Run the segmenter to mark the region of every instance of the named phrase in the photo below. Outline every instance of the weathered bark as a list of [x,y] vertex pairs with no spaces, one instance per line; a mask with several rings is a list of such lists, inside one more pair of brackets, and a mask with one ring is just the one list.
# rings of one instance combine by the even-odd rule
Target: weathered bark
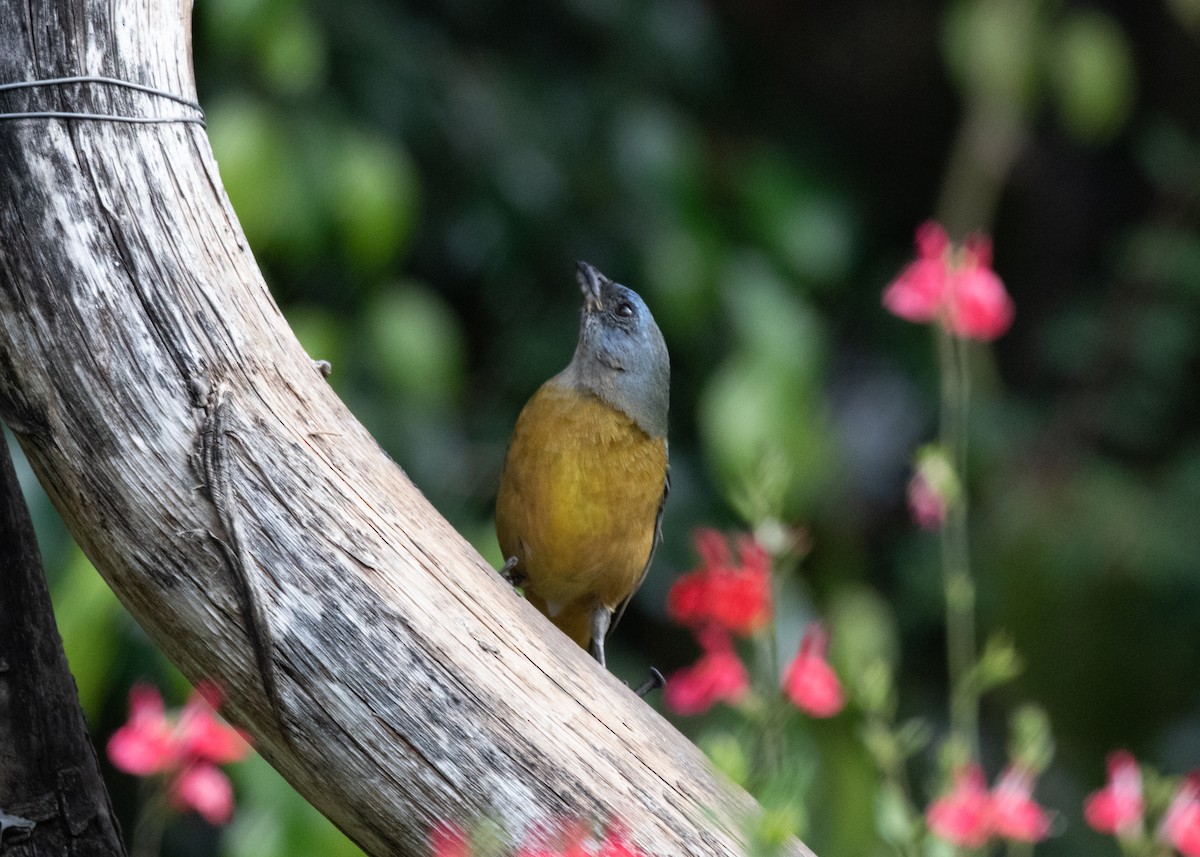
[[107,794],[57,630],[33,528],[4,438],[0,435],[0,853],[17,857],[116,857],[124,854]]
[[[438,820],[489,816],[516,830],[553,816],[622,819],[637,842],[658,855],[722,854],[740,851],[742,820],[754,804],[715,775],[691,744],[517,597],[427,502],[335,396],[297,343],[264,285],[221,184],[206,136],[200,126],[41,120],[0,123],[0,408],[70,530],[125,605],[189,678],[214,677],[229,690],[232,717],[251,730],[263,755],[302,793],[371,854],[423,854],[427,829]],[[0,0],[0,78],[5,81],[103,73],[192,96],[188,0],[162,0]],[[166,111],[150,96],[93,85],[43,93],[39,104],[135,115]],[[9,104],[32,105],[36,94],[23,93]]]

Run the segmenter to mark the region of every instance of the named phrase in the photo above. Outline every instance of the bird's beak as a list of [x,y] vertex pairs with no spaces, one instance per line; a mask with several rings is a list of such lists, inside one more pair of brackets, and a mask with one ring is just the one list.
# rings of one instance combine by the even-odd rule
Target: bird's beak
[[593,266],[584,261],[577,261],[577,279],[584,297],[585,307],[588,312],[592,312],[603,309],[601,298],[601,287],[610,280],[606,277]]

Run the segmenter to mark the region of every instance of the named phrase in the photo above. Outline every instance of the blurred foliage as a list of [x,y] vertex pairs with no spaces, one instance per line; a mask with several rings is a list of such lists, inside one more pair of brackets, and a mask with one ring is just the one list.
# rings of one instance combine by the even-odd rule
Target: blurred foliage
[[[1199,3],[1124,4],[1039,0],[801,4],[769,0],[581,0],[513,5],[492,0],[200,0],[195,10],[197,80],[222,178],[274,294],[312,356],[333,362],[332,385],[435,504],[494,561],[490,506],[508,434],[523,401],[571,356],[578,308],[572,261],[582,257],[644,294],[672,349],[672,495],[657,565],[613,641],[615,671],[633,679],[649,661],[669,671],[694,657],[685,637],[663,625],[664,589],[689,563],[688,534],[696,524],[731,525],[737,486],[764,461],[783,461],[787,517],[807,527],[813,550],[780,611],[827,613],[840,629],[833,657],[842,673],[872,675],[872,662],[900,663],[899,716],[940,711],[945,675],[935,541],[908,525],[902,496],[910,455],[933,431],[936,391],[930,342],[879,309],[880,289],[910,253],[912,229],[936,209],[956,168],[978,177],[988,161],[957,158],[964,115],[992,110],[1014,131],[1012,157],[970,227],[994,232],[997,268],[1017,301],[1017,326],[978,366],[971,484],[982,632],[1008,631],[1026,666],[1011,695],[1042,704],[1059,743],[1040,798],[1063,811],[1062,834],[1037,850],[1046,855],[1090,854],[1103,845],[1080,821],[1080,797],[1102,781],[1104,753],[1119,745],[1176,774],[1200,762],[1200,692],[1190,679],[1200,661],[1200,397],[1200,224]],[[26,474],[66,644],[98,742],[123,719],[126,688],[140,677],[181,684],[96,578]],[[818,854],[879,853],[867,817],[903,826],[855,739],[833,723],[808,747],[822,758],[816,809],[776,804],[775,828],[802,827]],[[167,842],[172,854],[349,854],[355,851],[258,760],[235,768],[241,814],[221,837],[189,827]],[[985,711],[985,763],[1003,757],[1005,716]],[[113,773],[114,800],[128,819],[133,785]],[[742,764],[725,742],[709,749],[734,777]]]

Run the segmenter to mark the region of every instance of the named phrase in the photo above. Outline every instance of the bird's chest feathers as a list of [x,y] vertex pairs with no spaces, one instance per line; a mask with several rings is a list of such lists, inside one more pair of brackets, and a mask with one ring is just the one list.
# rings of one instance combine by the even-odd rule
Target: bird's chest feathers
[[653,543],[655,521],[663,493],[667,459],[665,438],[651,438],[628,417],[595,397],[557,390],[551,385],[542,388],[521,413],[509,452],[500,493],[512,519],[501,526],[521,540],[511,548],[522,557],[528,573],[535,578],[548,574],[580,580],[597,576],[639,578]]

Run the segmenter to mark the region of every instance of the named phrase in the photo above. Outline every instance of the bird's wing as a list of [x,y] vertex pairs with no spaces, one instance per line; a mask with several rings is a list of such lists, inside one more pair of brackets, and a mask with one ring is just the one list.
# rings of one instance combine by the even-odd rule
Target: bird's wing
[[665,503],[670,492],[671,484],[669,466],[665,475],[663,494],[657,512],[654,528],[654,535],[649,555],[638,581],[625,599],[615,608],[605,637],[609,636],[618,624],[632,598],[644,581],[651,565],[657,548],[662,539],[662,520]]

